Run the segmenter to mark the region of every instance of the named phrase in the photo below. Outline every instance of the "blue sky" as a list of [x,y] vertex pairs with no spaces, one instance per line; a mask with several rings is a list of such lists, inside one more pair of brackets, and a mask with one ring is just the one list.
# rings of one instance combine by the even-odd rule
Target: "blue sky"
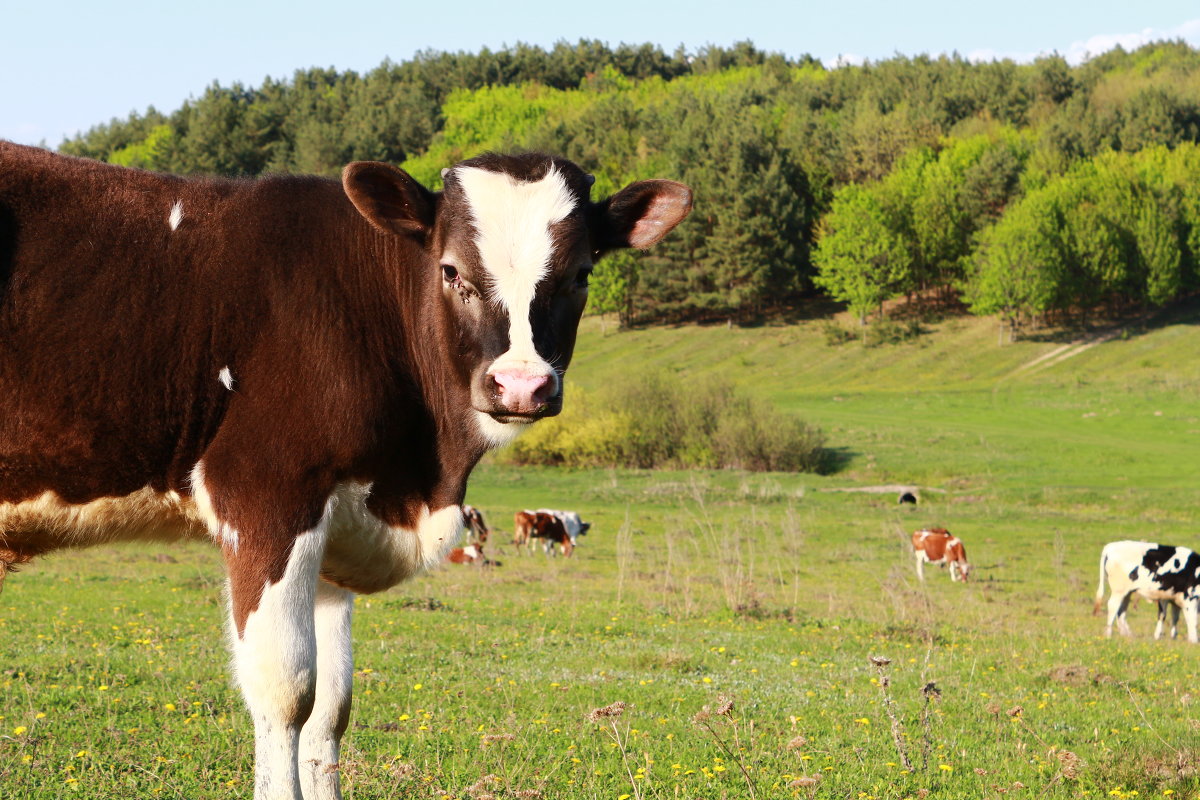
[[521,42],[550,46],[560,40],[597,39],[611,44],[653,42],[669,50],[750,40],[761,48],[794,56],[808,53],[830,63],[908,55],[956,52],[968,57],[1030,59],[1041,53],[1058,52],[1076,62],[1120,43],[1127,47],[1162,38],[1183,38],[1200,47],[1200,2],[1179,0],[1007,0],[1003,2],[838,0],[696,0],[687,4],[622,0],[565,3],[546,0],[519,2],[364,0],[264,2],[249,0],[95,2],[16,0],[4,4],[0,43],[0,138],[56,146],[65,137],[152,105],[163,111],[173,110],[213,82],[259,85],[265,77],[288,78],[296,68],[316,66],[366,71],[388,58],[402,62],[421,49],[471,51]]

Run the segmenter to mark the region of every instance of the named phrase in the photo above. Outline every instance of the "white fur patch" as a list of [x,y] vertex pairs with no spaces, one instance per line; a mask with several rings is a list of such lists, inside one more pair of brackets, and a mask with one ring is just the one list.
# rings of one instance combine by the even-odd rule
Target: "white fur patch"
[[371,484],[347,483],[339,486],[335,493],[336,500],[322,570],[326,578],[348,589],[365,593],[383,590],[441,563],[460,538],[463,526],[462,512],[458,505],[452,505],[433,511],[423,507],[413,528],[392,527],[374,515],[367,506]]
[[218,379],[221,384],[225,386],[226,389],[232,391],[234,380],[230,370],[228,366],[224,366],[220,371],[218,375]]
[[575,209],[576,201],[559,170],[552,167],[543,179],[529,183],[517,181],[511,175],[474,168],[456,168],[455,173],[463,188],[476,230],[475,241],[484,267],[492,279],[488,299],[508,312],[510,327],[510,349],[496,360],[496,365],[512,364],[524,367],[526,371],[552,374],[553,370],[537,353],[533,344],[530,309],[538,283],[548,274],[553,248],[550,226],[566,218]]
[[190,474],[190,484],[193,498],[197,511],[207,526],[210,536],[221,544],[230,548],[233,552],[237,552],[239,541],[238,531],[218,518],[213,507],[210,494],[205,484],[203,462],[197,462]]
[[177,230],[184,216],[182,204],[182,200],[177,200],[171,208],[168,219],[169,226],[172,231]]
[[530,425],[518,422],[504,423],[498,421],[488,414],[476,410],[474,413],[478,427],[488,446],[494,449],[506,446],[516,439],[519,435],[527,429]]

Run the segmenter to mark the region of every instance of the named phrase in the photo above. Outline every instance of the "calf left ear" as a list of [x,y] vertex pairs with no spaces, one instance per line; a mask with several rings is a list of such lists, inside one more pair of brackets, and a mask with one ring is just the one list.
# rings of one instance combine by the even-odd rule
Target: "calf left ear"
[[667,180],[647,180],[631,184],[613,196],[596,204],[594,221],[596,249],[600,251],[628,247],[645,249],[659,242],[680,222],[685,218],[692,208],[692,192],[686,185]]
[[423,234],[432,228],[434,219],[434,199],[431,193],[405,172],[385,163],[377,162],[353,162],[345,167],[341,175],[345,193],[362,216],[381,232],[392,234]]

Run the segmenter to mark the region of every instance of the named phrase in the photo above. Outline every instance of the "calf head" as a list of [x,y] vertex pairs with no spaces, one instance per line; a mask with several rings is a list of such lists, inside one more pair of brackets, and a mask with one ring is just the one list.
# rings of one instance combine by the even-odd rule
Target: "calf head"
[[640,181],[597,203],[589,200],[593,178],[571,162],[542,154],[504,155],[487,154],[443,170],[444,192],[431,193],[402,171],[381,163],[360,162],[349,165],[342,175],[347,196],[372,225],[386,233],[417,238],[429,257],[423,302],[437,308],[448,355],[460,383],[469,388],[470,409],[487,444],[494,446],[507,442],[529,422],[559,413],[563,400],[562,376],[570,361],[594,263],[604,252],[623,247],[647,248],[659,241],[691,211],[691,191],[681,184],[663,180]]

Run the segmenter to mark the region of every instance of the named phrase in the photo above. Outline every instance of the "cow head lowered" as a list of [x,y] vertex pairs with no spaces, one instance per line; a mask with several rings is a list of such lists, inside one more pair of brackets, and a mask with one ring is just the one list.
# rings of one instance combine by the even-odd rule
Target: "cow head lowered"
[[560,412],[563,399],[562,376],[572,356],[578,323],[588,295],[588,281],[596,259],[609,250],[625,247],[646,248],[658,242],[689,213],[692,193],[685,185],[665,180],[640,181],[597,203],[589,200],[593,178],[571,162],[542,154],[504,155],[486,154],[443,171],[444,192],[431,193],[403,171],[379,162],[355,162],[343,171],[344,190],[359,212],[381,232],[418,239],[426,255],[423,302],[442,311],[434,315],[461,383],[469,388],[469,403],[483,438],[493,447],[509,441],[525,424]]

